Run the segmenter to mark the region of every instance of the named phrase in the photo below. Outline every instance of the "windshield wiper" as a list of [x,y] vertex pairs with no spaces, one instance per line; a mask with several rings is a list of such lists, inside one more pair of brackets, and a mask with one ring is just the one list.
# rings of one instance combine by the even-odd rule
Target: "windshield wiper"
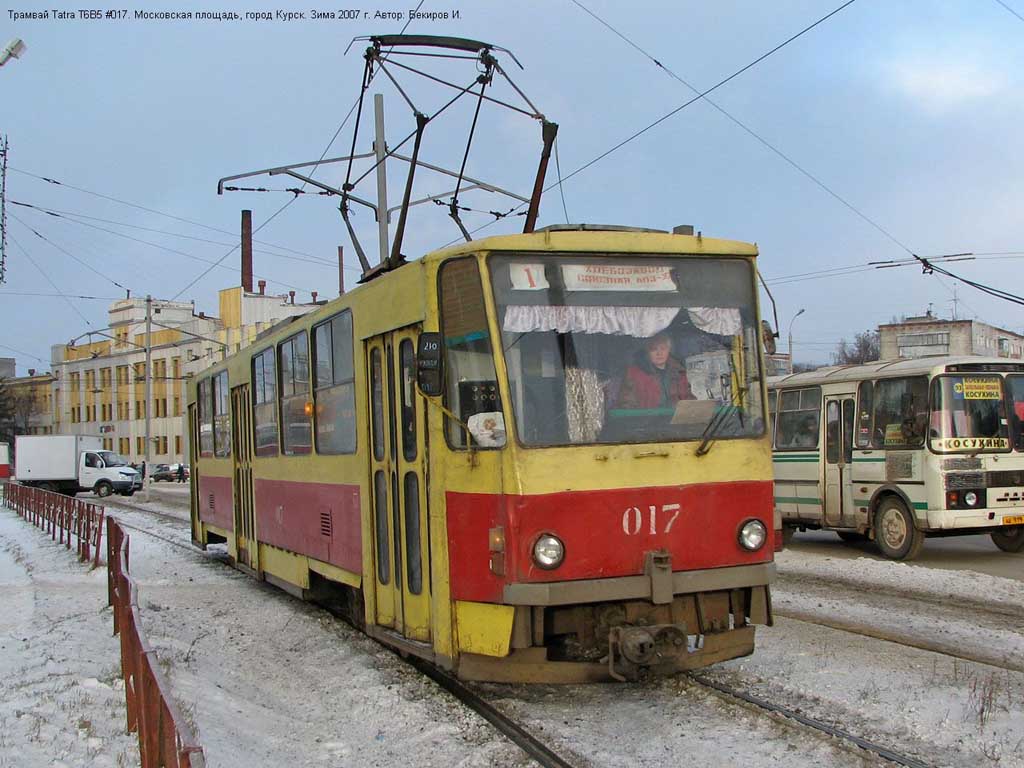
[[[696,451],[696,456],[702,456],[709,453],[711,445],[722,429],[731,415],[733,406],[727,405],[722,405],[708,424],[701,436],[702,440]],[[743,388],[740,392],[745,393],[747,389]]]

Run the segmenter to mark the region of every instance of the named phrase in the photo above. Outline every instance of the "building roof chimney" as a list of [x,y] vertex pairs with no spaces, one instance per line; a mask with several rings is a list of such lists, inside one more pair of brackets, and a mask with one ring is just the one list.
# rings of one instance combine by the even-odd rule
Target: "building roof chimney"
[[33,368],[29,368],[28,370],[28,374],[30,377],[35,376],[37,370]]
[[311,294],[312,298],[312,302],[315,304],[317,303],[317,299],[318,293],[317,291],[312,291]]
[[295,301],[295,293],[297,293],[293,290],[289,290],[290,303],[294,305]]
[[243,210],[241,221],[241,279],[243,292],[253,293],[253,266],[252,243],[252,210]]
[[264,295],[266,286],[268,281],[260,279],[258,282],[259,295]]

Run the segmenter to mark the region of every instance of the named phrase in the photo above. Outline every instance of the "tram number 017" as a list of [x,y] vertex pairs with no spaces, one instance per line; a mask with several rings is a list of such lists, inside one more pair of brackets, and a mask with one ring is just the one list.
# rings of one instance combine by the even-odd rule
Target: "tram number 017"
[[654,505],[648,505],[646,513],[638,507],[630,507],[625,510],[622,517],[622,529],[627,536],[638,535],[643,529],[652,536],[661,533],[668,534],[682,511],[679,503],[661,505],[659,515],[659,508]]

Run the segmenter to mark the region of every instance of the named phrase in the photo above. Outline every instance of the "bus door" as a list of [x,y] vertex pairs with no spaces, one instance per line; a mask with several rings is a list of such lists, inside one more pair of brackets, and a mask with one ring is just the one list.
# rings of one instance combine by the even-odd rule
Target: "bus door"
[[430,578],[426,492],[424,474],[426,445],[424,407],[416,389],[415,350],[420,328],[410,327],[368,339],[367,347],[371,440],[371,476],[376,592],[376,624],[392,628],[408,638],[425,642],[430,640]]
[[824,525],[831,527],[853,526],[855,522],[855,508],[853,504],[851,479],[855,402],[853,396],[841,395],[824,398],[825,418],[825,436]]
[[254,509],[252,470],[253,451],[253,434],[251,416],[250,388],[247,383],[231,389],[232,442],[234,531],[236,550],[236,562],[258,571],[258,548],[255,540]]

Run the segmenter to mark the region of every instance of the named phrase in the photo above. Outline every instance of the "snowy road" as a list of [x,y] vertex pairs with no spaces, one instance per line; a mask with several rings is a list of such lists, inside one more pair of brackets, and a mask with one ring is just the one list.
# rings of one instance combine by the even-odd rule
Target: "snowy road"
[[[132,571],[139,582],[145,628],[166,669],[178,702],[196,725],[211,766],[263,765],[316,766],[382,765],[413,760],[419,765],[529,765],[518,750],[380,646],[322,612],[227,568],[218,558],[132,531]],[[774,628],[760,629],[755,656],[719,665],[710,676],[917,757],[930,765],[1024,767],[1024,678],[1022,674],[791,619],[780,619]],[[695,761],[752,768],[769,765],[880,765],[878,758],[721,697],[685,677],[636,685],[573,686],[482,686],[482,690],[515,718],[536,729],[563,755],[585,766],[653,766]],[[780,580],[774,591],[777,608],[878,626],[924,642],[940,638],[973,653],[999,653],[1012,660],[1024,659],[1024,584],[962,572],[947,572],[867,559],[850,560],[790,551],[779,557]],[[74,671],[78,679],[101,681],[111,692],[104,698],[90,698],[91,729],[106,755],[132,743],[120,733],[119,692],[111,675],[117,659],[116,642],[111,639],[102,580],[5,509],[0,512],[0,544],[22,559],[48,564],[47,580],[59,589],[92,591],[94,627],[76,627],[75,644],[105,672]],[[40,593],[29,588],[32,578],[12,556],[0,564],[7,606],[0,621],[6,677],[20,679],[24,710],[53,714],[61,705],[46,703],[48,675],[30,675],[28,649],[58,640],[43,621],[8,627],[10,614],[25,616],[40,609]],[[125,522],[188,546],[187,511],[167,492],[153,494],[163,512],[181,517],[180,522],[135,511],[118,512]],[[7,706],[9,682],[3,682],[1,753],[32,742],[32,731]],[[96,765],[71,715],[66,715],[58,745],[74,754],[63,765]],[[8,765],[55,765],[39,750]],[[6,648],[21,634],[23,649],[11,657]]]

